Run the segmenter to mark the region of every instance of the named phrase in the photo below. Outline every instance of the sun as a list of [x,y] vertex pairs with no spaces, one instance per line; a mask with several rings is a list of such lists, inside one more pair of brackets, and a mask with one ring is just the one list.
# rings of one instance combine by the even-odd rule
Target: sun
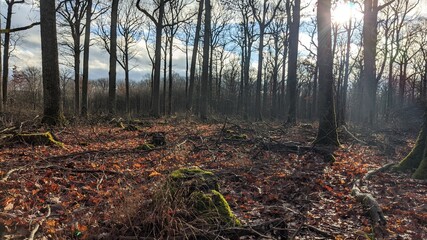
[[356,5],[352,2],[348,1],[340,1],[335,4],[335,5],[332,10],[332,22],[336,24],[343,24],[348,23],[350,19],[355,20],[362,19],[363,16],[361,12],[356,9]]

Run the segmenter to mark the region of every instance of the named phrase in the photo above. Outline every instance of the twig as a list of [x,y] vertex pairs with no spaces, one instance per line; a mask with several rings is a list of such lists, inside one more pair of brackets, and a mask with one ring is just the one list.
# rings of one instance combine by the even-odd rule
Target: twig
[[325,231],[311,225],[305,224],[304,223],[304,227],[317,233],[322,235],[322,236],[332,239],[335,237],[333,235]]
[[296,236],[297,236],[304,226],[306,224],[302,223],[291,237],[291,238],[289,239],[294,240]]
[[35,236],[35,235],[38,230],[40,226],[51,214],[51,209],[49,204],[47,207],[48,208],[48,212],[44,218],[40,222],[36,224],[34,228],[31,232],[29,238],[28,236],[28,240],[33,240]]
[[0,180],[0,182],[4,182],[7,181],[7,180],[13,172],[20,171],[26,168],[22,167],[18,167],[20,168],[15,168],[8,171],[4,177]]

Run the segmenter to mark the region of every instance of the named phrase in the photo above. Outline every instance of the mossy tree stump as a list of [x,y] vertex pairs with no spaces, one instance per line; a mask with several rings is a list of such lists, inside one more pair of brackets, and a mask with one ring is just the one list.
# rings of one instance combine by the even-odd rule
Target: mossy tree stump
[[215,225],[232,226],[241,226],[240,222],[233,213],[223,195],[219,191],[218,178],[211,172],[203,170],[199,168],[183,168],[172,172],[168,177],[165,186],[165,191],[169,192],[174,200],[175,201],[182,201],[189,212],[192,212],[193,217],[196,222]]
[[10,141],[17,141],[28,144],[35,145],[51,145],[55,146],[64,147],[64,144],[61,142],[56,140],[54,136],[50,132],[47,132],[43,133],[32,133],[18,134],[12,137]]

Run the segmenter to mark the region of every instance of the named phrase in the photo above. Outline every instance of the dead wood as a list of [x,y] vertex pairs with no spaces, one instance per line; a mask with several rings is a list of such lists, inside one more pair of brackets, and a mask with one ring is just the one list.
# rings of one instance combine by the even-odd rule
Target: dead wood
[[382,210],[379,204],[373,196],[372,194],[368,193],[362,193],[355,184],[352,190],[352,194],[358,202],[360,202],[369,215],[372,222],[375,226],[379,224],[382,225],[386,225],[386,220]]

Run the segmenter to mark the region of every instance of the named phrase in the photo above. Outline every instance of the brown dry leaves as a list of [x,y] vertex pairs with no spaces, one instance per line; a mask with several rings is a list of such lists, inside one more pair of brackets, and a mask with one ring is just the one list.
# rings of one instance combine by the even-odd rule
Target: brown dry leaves
[[[361,178],[369,170],[383,165],[387,160],[375,147],[362,146],[356,143],[345,144],[335,152],[336,162],[332,164],[324,162],[320,155],[313,153],[299,155],[292,153],[280,153],[262,150],[260,142],[267,139],[278,142],[294,141],[307,145],[315,136],[315,128],[295,127],[286,130],[279,124],[227,124],[223,132],[223,123],[209,124],[165,119],[156,121],[150,127],[143,127],[138,131],[127,131],[107,125],[81,126],[57,130],[55,134],[65,144],[65,148],[18,144],[0,149],[0,178],[4,177],[9,170],[18,169],[0,184],[1,194],[0,222],[6,226],[9,235],[27,237],[35,224],[42,223],[37,235],[52,238],[87,238],[89,234],[103,232],[103,228],[118,219],[114,215],[133,194],[139,193],[148,198],[150,190],[169,172],[179,167],[196,165],[214,172],[221,178],[221,189],[236,215],[246,223],[257,223],[276,218],[285,219],[292,235],[297,232],[296,239],[312,239],[326,237],[312,229],[316,228],[337,239],[362,239],[372,231],[368,218],[364,216],[363,210],[350,194],[355,178]],[[426,223],[427,185],[396,174],[383,173],[365,184],[382,206],[389,223],[386,228],[388,239],[426,239]],[[167,146],[148,151],[138,148],[150,140],[150,133],[166,132]],[[226,130],[247,135],[248,140],[226,141]],[[46,219],[48,208],[52,211]]]

